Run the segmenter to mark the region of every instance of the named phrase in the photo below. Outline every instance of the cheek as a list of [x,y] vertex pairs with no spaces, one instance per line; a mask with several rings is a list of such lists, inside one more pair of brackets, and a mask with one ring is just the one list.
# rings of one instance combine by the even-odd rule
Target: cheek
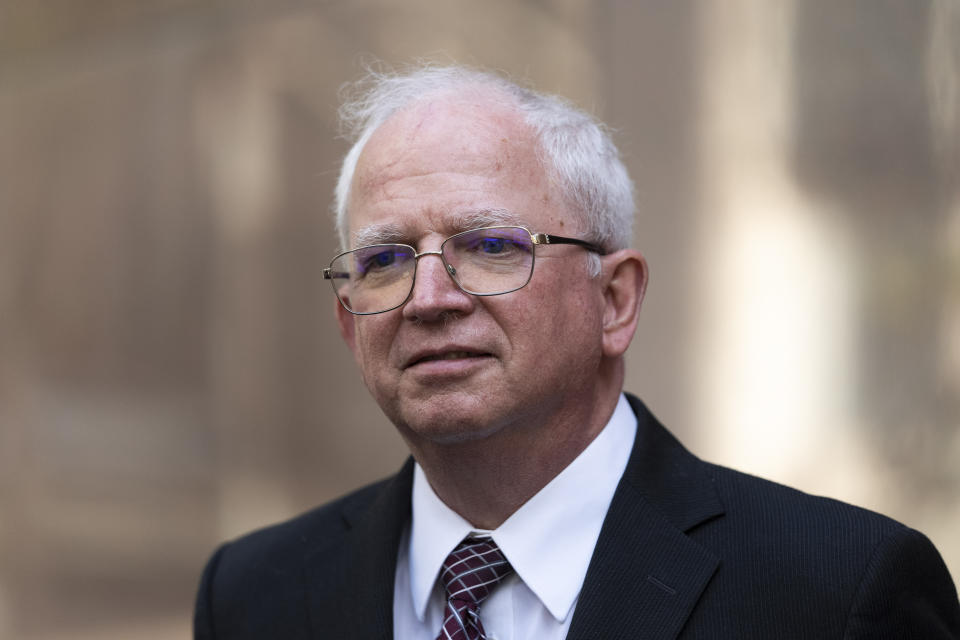
[[499,315],[499,322],[512,347],[515,356],[519,356],[526,360],[538,360],[543,362],[570,357],[576,358],[585,356],[584,350],[599,349],[602,337],[600,307],[592,293],[585,288],[568,288],[562,282],[553,286],[533,287],[529,291],[519,290],[519,294],[529,294],[522,302],[511,309],[505,307]]
[[540,322],[564,335],[570,335],[574,329],[582,330],[584,323],[591,324],[592,318],[602,306],[602,297],[599,293],[597,283],[587,275],[587,266],[573,254],[564,258],[546,261],[536,267],[540,272],[535,271],[534,276],[529,286],[531,301],[536,300],[536,304],[530,304],[529,314],[532,322]]
[[536,316],[528,321],[540,329],[542,348],[556,352],[558,357],[589,361],[602,346],[602,297],[597,291],[593,281],[586,280],[586,276],[581,271],[570,274],[553,288],[554,296],[547,298],[540,298],[545,301],[537,311]]
[[355,356],[364,380],[371,381],[380,374],[388,370],[389,356],[389,348],[392,341],[393,332],[390,327],[390,323],[380,322],[378,317],[367,317],[357,323]]

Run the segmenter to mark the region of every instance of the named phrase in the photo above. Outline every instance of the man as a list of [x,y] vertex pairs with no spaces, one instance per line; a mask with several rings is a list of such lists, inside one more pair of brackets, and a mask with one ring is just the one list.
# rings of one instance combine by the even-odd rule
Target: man
[[367,387],[408,445],[413,457],[396,476],[299,517],[222,546],[207,565],[197,598],[196,638],[582,639],[645,638],[960,638],[960,608],[952,580],[932,544],[920,534],[884,517],[702,462],[684,449],[635,398],[623,395],[624,353],[633,335],[648,278],[643,255],[629,247],[633,206],[631,183],[609,138],[591,118],[560,101],[521,88],[497,76],[458,68],[424,68],[403,76],[371,76],[369,91],[343,111],[355,128],[355,144],[345,159],[337,191],[338,226],[345,249],[325,272],[337,295],[337,318]]

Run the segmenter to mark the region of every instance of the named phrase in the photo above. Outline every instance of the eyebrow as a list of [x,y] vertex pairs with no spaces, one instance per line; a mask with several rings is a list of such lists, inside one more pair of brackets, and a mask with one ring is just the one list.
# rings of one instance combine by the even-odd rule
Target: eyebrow
[[521,225],[520,218],[514,213],[508,209],[497,208],[493,209],[482,209],[474,211],[470,211],[457,215],[456,220],[456,225],[459,231],[488,226],[513,225]]
[[[451,224],[451,234],[472,229],[491,226],[522,226],[519,216],[507,209],[499,208],[490,208],[462,212],[454,214]],[[353,235],[353,247],[360,247],[379,244],[414,244],[411,237],[411,233],[395,223],[375,223],[358,229]]]
[[367,226],[357,230],[353,236],[353,241],[354,247],[360,247],[378,244],[400,243],[404,243],[407,237],[402,228],[398,225],[391,223],[380,223]]

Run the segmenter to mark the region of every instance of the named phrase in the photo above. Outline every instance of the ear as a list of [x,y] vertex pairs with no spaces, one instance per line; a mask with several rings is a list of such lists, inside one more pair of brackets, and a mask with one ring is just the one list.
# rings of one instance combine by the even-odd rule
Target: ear
[[355,316],[345,309],[336,296],[332,297],[336,317],[341,336],[356,358],[355,339]]
[[631,249],[625,249],[601,257],[604,301],[603,328],[603,352],[606,357],[619,357],[626,351],[633,337],[639,318],[639,314],[646,289],[648,278],[648,268],[643,255],[638,251]]

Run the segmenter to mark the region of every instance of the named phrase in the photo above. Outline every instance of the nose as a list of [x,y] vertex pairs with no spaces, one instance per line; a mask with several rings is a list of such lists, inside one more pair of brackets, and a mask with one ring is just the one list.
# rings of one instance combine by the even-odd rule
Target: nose
[[475,304],[474,296],[465,293],[457,286],[442,259],[439,251],[429,251],[419,254],[414,286],[410,297],[402,308],[403,318],[410,320],[418,320],[422,322],[433,322],[447,317],[451,314],[460,314],[469,313]]

